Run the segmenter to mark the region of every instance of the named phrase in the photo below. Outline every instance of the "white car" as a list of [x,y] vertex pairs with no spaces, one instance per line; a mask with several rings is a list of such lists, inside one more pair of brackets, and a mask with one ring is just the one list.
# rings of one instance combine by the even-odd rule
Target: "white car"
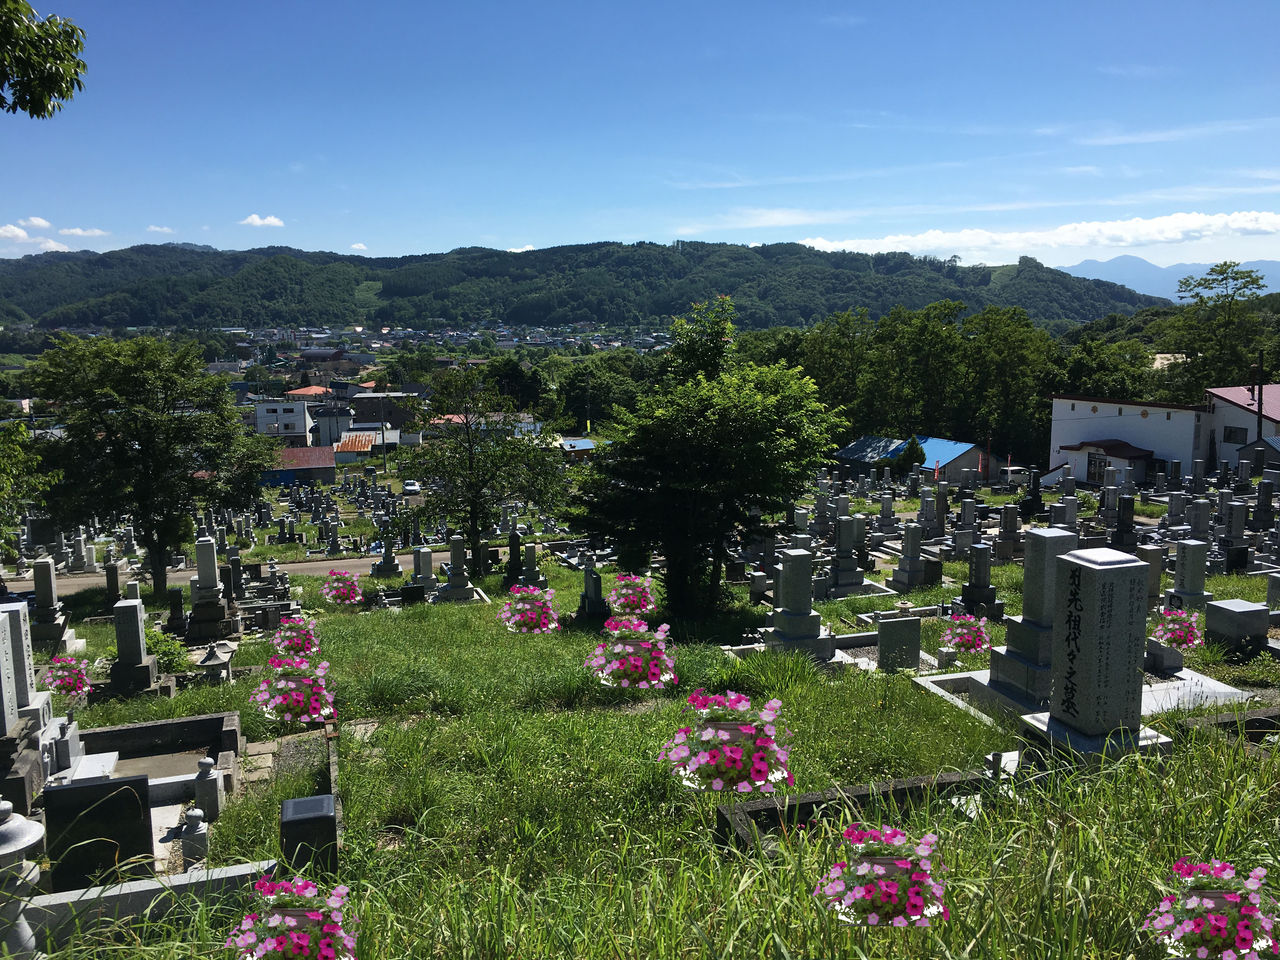
[[421,493],[421,487],[419,482],[415,480],[405,480],[402,486],[403,494],[408,495],[417,495]]

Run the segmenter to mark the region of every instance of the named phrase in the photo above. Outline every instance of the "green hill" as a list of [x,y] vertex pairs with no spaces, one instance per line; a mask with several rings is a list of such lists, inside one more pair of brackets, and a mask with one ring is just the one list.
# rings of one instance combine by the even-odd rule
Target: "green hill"
[[367,321],[409,327],[480,321],[547,326],[578,322],[631,325],[660,321],[716,294],[732,294],[744,326],[807,325],[843,309],[866,307],[877,318],[897,305],[915,309],[946,298],[961,301],[974,311],[991,304],[1022,306],[1040,324],[1062,328],[1167,302],[1111,283],[1074,277],[1024,257],[1015,266],[989,267],[900,253],[868,254],[818,251],[798,244],[742,245],[683,242],[675,246],[602,242],[516,253],[480,248],[461,248],[448,253],[384,259],[276,247],[226,252],[189,244],[144,245],[105,253],[49,253],[0,262],[0,317],[31,318],[44,328],[102,325],[203,327],[345,324]]

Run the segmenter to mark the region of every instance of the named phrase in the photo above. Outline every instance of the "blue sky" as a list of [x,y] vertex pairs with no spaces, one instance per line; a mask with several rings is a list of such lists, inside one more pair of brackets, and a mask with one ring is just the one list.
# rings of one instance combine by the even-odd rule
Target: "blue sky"
[[1222,6],[1183,2],[961,3],[645,2],[427,2],[38,0],[36,10],[74,18],[87,32],[85,89],[50,121],[0,114],[0,257],[66,248],[105,250],[145,242],[190,241],[232,250],[274,244],[390,257],[474,245],[513,249],[605,240],[797,241],[828,249],[903,250],[995,264],[1030,255],[1055,266],[1131,253],[1158,263],[1280,257],[1280,71],[1273,48],[1280,31],[1280,2],[1258,0]]

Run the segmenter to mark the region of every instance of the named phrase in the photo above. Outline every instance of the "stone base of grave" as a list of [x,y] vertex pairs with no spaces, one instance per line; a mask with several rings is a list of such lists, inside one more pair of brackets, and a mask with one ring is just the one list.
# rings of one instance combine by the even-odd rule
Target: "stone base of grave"
[[1176,673],[1184,668],[1184,656],[1182,651],[1153,639],[1148,638],[1146,646],[1146,654],[1144,664],[1144,671],[1156,674],[1169,674]]
[[375,577],[388,578],[398,577],[402,576],[403,571],[399,563],[392,558],[390,564],[382,560],[371,565],[371,575]]
[[0,764],[0,798],[13,803],[15,812],[25,816],[31,816],[33,802],[38,795],[45,779],[44,765],[40,751],[33,749],[21,749],[16,752],[9,761]]
[[439,587],[435,594],[436,602],[488,602],[488,599],[480,589],[476,587],[465,577],[450,577],[447,583]]
[[521,576],[518,580],[519,585],[529,587],[534,587],[541,590],[546,590],[548,587],[548,581],[546,577],[537,571],[536,575],[526,574]]
[[1015,700],[1042,706],[1047,704],[1052,692],[1052,669],[1046,665],[1039,665],[1007,647],[996,647],[991,650],[990,684],[997,690],[1005,692]]
[[794,650],[805,650],[822,662],[830,661],[835,654],[834,637],[829,629],[822,624],[820,615],[814,611],[808,614],[794,614],[782,608],[775,608],[769,616],[769,625],[760,632],[767,648],[779,651]]
[[998,538],[993,545],[993,560],[998,563],[1007,563],[1022,555],[1021,541],[1012,539],[1003,540]]
[[239,614],[231,615],[225,601],[219,599],[215,601],[206,600],[197,602],[193,607],[187,621],[184,642],[189,646],[202,645],[242,634],[242,623]]
[[1023,715],[1023,732],[1033,741],[1048,747],[1051,752],[1063,752],[1098,759],[1113,759],[1133,753],[1171,753],[1173,740],[1144,725],[1135,731],[1122,729],[1098,736],[1085,734],[1054,718],[1047,712]]
[[609,617],[611,612],[607,602],[602,598],[589,597],[585,594],[580,594],[580,603],[576,613],[577,618],[588,619],[605,619]]
[[156,687],[157,671],[157,655],[147,655],[140,664],[126,664],[117,662],[112,665],[110,672],[110,685],[113,691],[128,693],[137,693],[146,692]]
[[973,587],[966,583],[962,587],[961,596],[953,598],[951,606],[952,615],[966,614],[972,616],[978,616],[980,607],[985,609],[985,618],[998,622],[1002,621],[1004,616],[1004,602],[997,599],[995,587]]
[[1184,610],[1204,610],[1208,602],[1214,601],[1214,594],[1206,592],[1194,594],[1186,593],[1171,588],[1164,591],[1164,606],[1169,609]]
[[940,583],[942,579],[942,561],[925,558],[921,558],[906,568],[901,565],[894,570],[891,580],[887,581],[886,585],[900,593],[906,593],[919,587]]
[[52,620],[31,622],[30,627],[32,643],[40,647],[49,647],[54,655],[62,654],[75,655],[85,651],[87,642],[77,637],[75,631],[67,628],[67,615],[61,614]]

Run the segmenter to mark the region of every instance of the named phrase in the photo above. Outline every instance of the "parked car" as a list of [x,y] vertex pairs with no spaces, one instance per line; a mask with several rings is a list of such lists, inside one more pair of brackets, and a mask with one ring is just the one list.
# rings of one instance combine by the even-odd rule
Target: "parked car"
[[405,495],[417,495],[421,493],[421,487],[418,481],[414,480],[407,480],[403,482],[402,490]]

